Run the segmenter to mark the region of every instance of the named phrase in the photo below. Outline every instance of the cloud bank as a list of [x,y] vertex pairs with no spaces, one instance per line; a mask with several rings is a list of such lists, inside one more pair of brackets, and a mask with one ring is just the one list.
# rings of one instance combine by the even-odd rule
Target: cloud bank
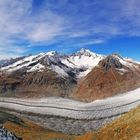
[[[31,52],[32,52],[37,44],[42,44],[47,46],[49,44],[63,47],[64,50],[69,49],[65,47],[71,47],[79,46],[83,47],[83,45],[91,45],[103,43],[108,40],[115,37],[122,36],[135,36],[140,37],[140,0],[119,0],[115,1],[109,0],[101,0],[103,1],[95,0],[57,0],[59,1],[51,0],[11,0],[0,0],[0,58],[15,57]],[[71,45],[65,45],[69,43]]]

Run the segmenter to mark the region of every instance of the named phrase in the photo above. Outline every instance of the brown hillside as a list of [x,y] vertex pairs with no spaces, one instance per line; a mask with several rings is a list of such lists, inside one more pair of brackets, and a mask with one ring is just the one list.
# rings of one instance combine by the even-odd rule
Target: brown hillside
[[7,74],[2,74],[0,77],[0,95],[3,96],[9,96],[24,97],[24,98],[28,97],[28,98],[52,96],[67,97],[72,91],[76,83],[77,82],[73,79],[75,78],[67,77],[60,77],[54,72],[50,70],[46,69],[45,71],[39,72],[24,73],[24,71],[23,70],[14,72],[15,73]]
[[99,66],[95,67],[81,82],[80,81],[78,87],[73,95],[73,98],[79,99],[85,101],[92,101],[98,99],[100,99],[118,94],[124,92],[129,91],[138,87],[140,87],[140,69],[138,65],[134,64],[134,67],[129,68],[121,64],[117,58],[114,58],[114,56],[110,56],[105,59],[101,61],[100,60]]

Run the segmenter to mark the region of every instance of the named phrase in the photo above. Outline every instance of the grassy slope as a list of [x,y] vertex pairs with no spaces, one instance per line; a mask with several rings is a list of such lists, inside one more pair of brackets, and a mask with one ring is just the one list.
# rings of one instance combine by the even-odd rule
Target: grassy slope
[[111,124],[107,125],[103,128],[97,132],[93,133],[95,132],[88,133],[82,136],[72,136],[54,132],[47,130],[44,129],[39,126],[35,125],[34,123],[27,120],[22,120],[24,121],[24,125],[16,124],[12,122],[7,121],[5,124],[5,127],[12,132],[14,132],[17,136],[22,137],[23,137],[23,140],[58,140],[56,139],[63,140],[140,140],[140,106],[124,115],[118,119],[112,122]]

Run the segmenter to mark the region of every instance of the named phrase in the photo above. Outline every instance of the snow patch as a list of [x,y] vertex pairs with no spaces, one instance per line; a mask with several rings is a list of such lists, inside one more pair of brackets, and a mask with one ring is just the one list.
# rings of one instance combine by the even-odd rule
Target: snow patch
[[52,70],[56,72],[59,76],[66,76],[67,78],[68,75],[63,69],[56,65],[52,65],[51,68]]
[[45,66],[39,63],[34,66],[29,70],[26,71],[28,72],[32,72],[36,71],[40,72],[44,70],[45,68]]

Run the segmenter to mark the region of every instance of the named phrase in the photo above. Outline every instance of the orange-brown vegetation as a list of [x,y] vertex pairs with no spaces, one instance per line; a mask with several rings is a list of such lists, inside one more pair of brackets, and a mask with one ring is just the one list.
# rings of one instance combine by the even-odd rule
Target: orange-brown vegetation
[[18,137],[23,139],[24,140],[50,140],[48,139],[52,140],[51,139],[59,138],[63,139],[62,138],[65,140],[69,140],[68,139],[72,138],[72,136],[70,136],[63,134],[51,131],[52,130],[47,130],[37,125],[32,122],[25,119],[24,118],[24,123],[25,121],[24,125],[20,125],[10,122],[6,122],[4,125],[4,127],[13,133]]
[[92,133],[88,133],[81,137],[79,137],[79,140],[140,140],[140,106],[135,109],[132,110],[128,113],[124,115],[118,119],[114,121],[110,124],[105,126],[105,127],[101,129],[97,132]]

